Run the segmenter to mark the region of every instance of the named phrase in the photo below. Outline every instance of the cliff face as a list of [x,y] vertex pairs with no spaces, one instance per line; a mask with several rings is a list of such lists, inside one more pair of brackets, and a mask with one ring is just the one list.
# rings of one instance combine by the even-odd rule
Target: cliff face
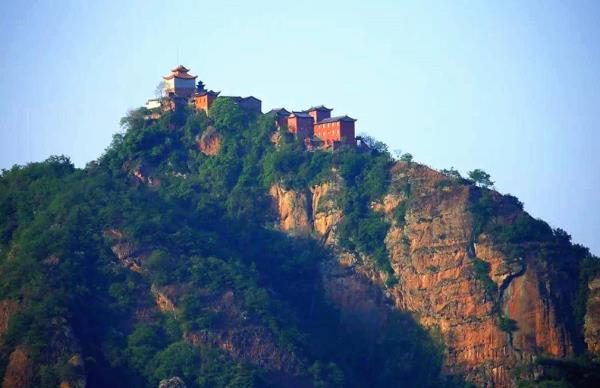
[[32,371],[33,367],[27,349],[22,346],[18,346],[10,355],[9,360],[3,380],[2,387],[7,388],[27,387],[31,386],[32,380]]
[[592,279],[589,283],[589,296],[587,304],[587,312],[585,316],[585,321],[584,325],[585,333],[585,340],[588,350],[597,356],[600,355],[600,276]]
[[8,299],[0,301],[0,340],[3,335],[7,332],[9,325],[11,319],[18,310],[18,303],[13,300]]
[[[488,235],[474,235],[474,221],[470,210],[476,198],[478,188],[450,182],[443,174],[417,164],[398,163],[393,167],[390,190],[380,203],[373,203],[371,207],[390,223],[385,242],[397,284],[391,288],[385,287],[382,275],[356,253],[344,251],[337,245],[336,226],[343,216],[331,199],[335,191],[344,189],[341,181],[321,184],[302,194],[275,186],[271,190],[281,221],[281,229],[291,233],[309,233],[330,245],[336,253],[337,262],[322,265],[325,290],[330,300],[340,308],[346,320],[376,330],[386,319],[391,307],[412,313],[421,325],[441,333],[445,346],[445,369],[447,373],[464,375],[468,380],[482,386],[514,386],[517,367],[528,364],[539,354],[562,357],[573,354],[573,341],[568,321],[559,314],[561,301],[567,299],[561,293],[560,279],[554,277],[537,253],[542,248],[533,246],[529,257],[507,257]],[[501,222],[509,223],[522,211],[495,192],[493,200],[499,203]],[[488,285],[475,266],[482,261],[489,268]],[[500,318],[514,327],[501,329]],[[530,369],[522,377],[533,377],[534,370]],[[399,207],[404,209],[398,217]],[[361,320],[356,317],[370,317]]]
[[[64,376],[61,380],[60,386],[65,388],[69,387],[76,388],[85,386],[86,382],[86,377],[84,364],[81,354],[81,348],[78,340],[74,335],[66,320],[59,318],[52,322],[52,331],[48,333],[50,341],[45,362],[50,366],[57,366],[65,371]],[[35,366],[32,360],[28,347],[24,345],[17,345],[10,354],[3,379],[2,384],[2,388],[17,388],[34,386],[34,378],[33,371]]]
[[[182,339],[191,345],[198,347],[207,346],[225,351],[235,360],[263,368],[268,372],[275,374],[284,381],[303,381],[295,376],[302,370],[302,363],[293,352],[280,347],[270,329],[250,318],[248,312],[244,309],[240,294],[231,289],[220,292],[204,289],[200,291],[201,296],[200,301],[214,316],[219,316],[219,323],[210,329],[189,330],[182,333]],[[176,318],[181,316],[183,300],[194,286],[183,283],[174,283],[161,286],[152,283],[149,291],[153,298],[154,305],[148,305],[146,295],[139,295],[137,311],[132,318],[133,321],[145,321],[150,322],[157,312],[171,314]],[[147,250],[137,247],[122,231],[115,229],[107,229],[102,233],[109,243],[116,260],[122,267],[134,272],[143,273],[148,271],[145,264],[149,255]]]
[[198,137],[197,142],[200,151],[204,154],[208,156],[212,156],[218,154],[221,146],[221,137],[214,127],[210,126],[206,130],[202,135]]

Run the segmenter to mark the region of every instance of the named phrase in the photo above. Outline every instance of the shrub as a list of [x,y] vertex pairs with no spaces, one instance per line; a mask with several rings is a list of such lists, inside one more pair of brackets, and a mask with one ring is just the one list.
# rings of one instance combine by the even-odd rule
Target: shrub
[[497,290],[497,287],[494,281],[490,278],[489,274],[491,269],[489,264],[485,261],[475,257],[472,261],[475,274],[476,278],[482,283],[487,294],[492,297],[494,296]]
[[507,316],[506,316],[502,314],[498,317],[497,321],[498,327],[503,331],[509,333],[511,333],[517,330],[518,330],[517,322],[515,320],[511,319]]
[[394,210],[393,216],[398,226],[404,226],[405,222],[406,215],[407,209],[407,204],[404,200],[403,202],[399,203],[397,207]]

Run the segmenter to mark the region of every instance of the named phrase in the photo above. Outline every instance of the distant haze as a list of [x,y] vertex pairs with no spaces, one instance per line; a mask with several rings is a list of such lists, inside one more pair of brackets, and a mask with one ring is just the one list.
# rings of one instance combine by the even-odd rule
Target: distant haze
[[348,114],[357,119],[357,133],[365,132],[388,143],[390,148],[412,153],[416,160],[436,168],[456,167],[461,173],[480,167],[491,174],[499,191],[519,196],[530,213],[572,233],[574,242],[590,246],[595,254],[600,254],[600,127],[600,1],[555,2],[551,1],[453,2],[346,1],[220,1],[104,1],[100,2],[66,1],[1,2],[0,9],[0,89],[3,94],[0,106],[0,168],[44,159],[51,154],[67,154],[79,167],[100,155],[119,129],[119,118],[152,97],[159,80],[180,62],[209,87],[229,95],[253,95],[263,100],[263,111],[275,107],[299,109],[322,103],[335,109],[333,114]]

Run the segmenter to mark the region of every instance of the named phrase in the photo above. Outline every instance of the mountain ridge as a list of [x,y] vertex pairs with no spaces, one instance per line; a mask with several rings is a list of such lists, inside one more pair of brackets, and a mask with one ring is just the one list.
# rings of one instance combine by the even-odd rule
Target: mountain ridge
[[[246,112],[222,96],[216,100],[208,115],[192,110],[165,112],[159,119],[146,120],[143,108],[123,119],[127,132],[118,136],[100,159],[78,170],[63,156],[2,172],[0,204],[4,218],[0,230],[1,368],[5,386],[98,386],[117,385],[155,386],[162,380],[178,377],[189,386],[336,386],[443,385],[514,386],[519,383],[552,381],[575,385],[596,380],[598,372],[591,359],[597,350],[594,334],[595,308],[585,308],[597,295],[587,287],[598,275],[598,259],[581,246],[571,244],[569,235],[525,214],[518,200],[472,184],[457,175],[439,172],[410,161],[394,161],[384,144],[368,139],[369,149],[306,150],[306,144],[282,128],[277,129],[271,116]],[[586,380],[574,381],[568,370],[585,371]],[[588,358],[566,366],[575,356]]]

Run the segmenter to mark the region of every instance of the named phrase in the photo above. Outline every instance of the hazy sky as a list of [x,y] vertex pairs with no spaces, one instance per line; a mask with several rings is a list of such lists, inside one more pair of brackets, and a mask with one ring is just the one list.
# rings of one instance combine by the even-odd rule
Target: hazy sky
[[439,169],[453,166],[462,172],[481,167],[491,174],[499,191],[519,196],[530,213],[570,232],[576,242],[589,246],[600,255],[600,154],[600,1],[498,1],[491,4],[481,1],[402,2],[398,1],[218,1],[3,1],[0,5],[0,149],[0,168],[41,160],[52,154],[67,154],[79,167],[98,157],[109,144],[113,133],[120,131],[118,123],[127,110],[142,105],[168,70],[181,62],[213,89],[232,95],[254,95],[263,100],[263,111],[275,107],[298,109],[321,103],[335,108],[333,114],[348,114],[358,119],[356,131],[368,133],[388,143],[390,148],[411,152],[417,161]]

